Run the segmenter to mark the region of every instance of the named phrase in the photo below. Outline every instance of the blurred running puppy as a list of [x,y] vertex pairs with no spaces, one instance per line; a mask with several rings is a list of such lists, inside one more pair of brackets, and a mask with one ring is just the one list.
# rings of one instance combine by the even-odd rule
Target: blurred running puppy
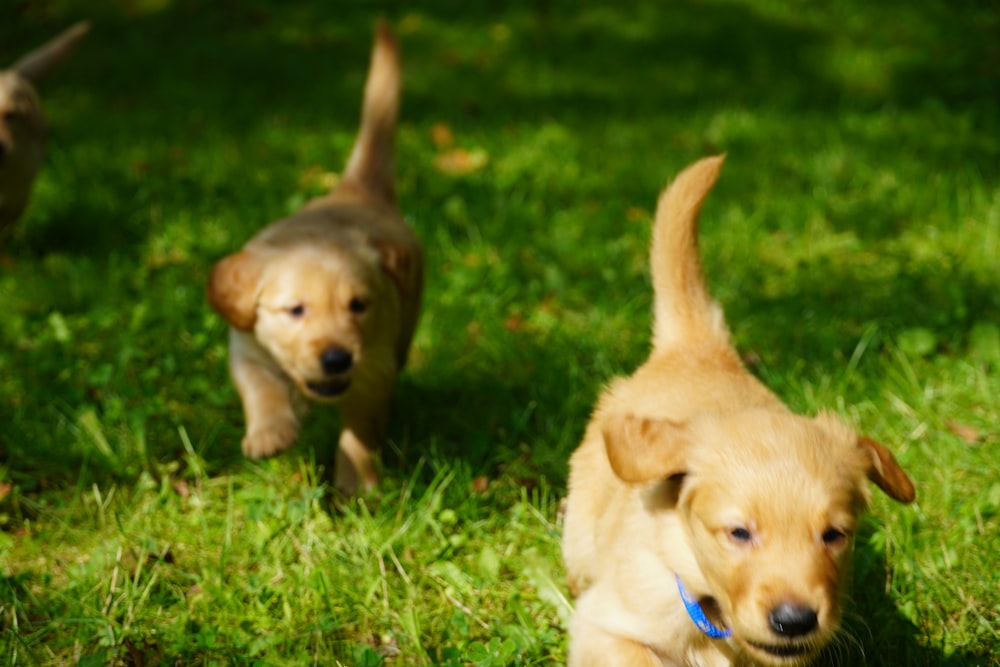
[[311,201],[301,211],[262,230],[239,251],[216,263],[207,289],[211,305],[230,322],[230,371],[243,403],[247,427],[241,449],[252,459],[273,455],[293,445],[300,424],[293,408],[296,393],[318,402],[339,404],[342,420],[337,467],[337,487],[348,493],[377,486],[378,478],[372,459],[383,431],[396,378],[404,364],[417,321],[422,294],[423,262],[420,243],[398,212],[393,179],[393,140],[399,102],[400,72],[396,41],[388,25],[378,25],[365,92],[360,129],[342,178],[330,194]]
[[746,370],[730,343],[722,311],[707,294],[697,250],[697,222],[702,203],[716,180],[724,158],[704,159],[685,170],[659,198],[650,259],[656,303],[652,356],[631,377],[614,380],[601,397],[579,448],[572,456],[563,548],[571,591],[579,597],[570,633],[570,667],[773,665],[787,667],[809,663],[838,631],[854,529],[869,500],[866,476],[897,501],[913,501],[914,487],[890,453],[875,441],[857,435],[832,415],[796,416]]
[[10,69],[0,71],[0,239],[22,215],[28,203],[33,183],[43,160],[45,145],[45,125],[38,94],[34,86],[66,57],[89,30],[89,22],[79,22],[42,46],[19,59]]

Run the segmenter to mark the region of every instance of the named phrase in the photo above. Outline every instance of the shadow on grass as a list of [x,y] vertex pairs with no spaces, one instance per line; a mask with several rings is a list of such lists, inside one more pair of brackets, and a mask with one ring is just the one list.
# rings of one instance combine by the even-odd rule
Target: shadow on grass
[[849,603],[846,608],[843,623],[844,637],[837,645],[826,652],[817,667],[841,667],[845,665],[863,665],[874,667],[905,665],[916,667],[986,667],[994,664],[994,656],[957,651],[950,655],[921,645],[919,629],[896,608],[897,602],[886,592],[886,574],[891,568],[882,554],[877,554],[868,542],[874,528],[869,520],[862,524],[858,535],[854,563],[855,568]]
[[[89,14],[96,26],[75,57],[43,91],[56,89],[75,106],[51,110],[59,142],[98,141],[107,150],[100,158],[114,163],[125,148],[148,144],[160,168],[143,181],[141,170],[99,176],[124,180],[110,196],[59,199],[46,220],[32,223],[17,249],[30,254],[75,253],[101,260],[112,246],[130,256],[156,230],[142,210],[148,204],[190,206],[205,199],[222,208],[241,193],[219,186],[188,187],[198,172],[162,156],[179,148],[193,160],[219,149],[219,137],[234,137],[246,153],[205,169],[222,180],[250,181],[254,159],[283,159],[284,155],[254,153],[252,147],[277,126],[345,137],[353,133],[374,15],[383,13],[400,25],[406,73],[404,119],[422,127],[441,120],[492,132],[513,122],[535,123],[550,116],[569,120],[581,131],[611,115],[635,120],[739,107],[757,107],[834,114],[853,107],[916,106],[932,101],[960,109],[991,109],[1000,75],[996,65],[996,13],[970,2],[957,12],[942,4],[893,4],[899,31],[878,31],[880,13],[865,14],[877,35],[865,48],[897,55],[879,64],[885,77],[867,90],[855,90],[837,73],[838,59],[851,51],[835,25],[824,26],[732,2],[643,2],[620,6],[583,6],[568,0],[513,0],[499,4],[458,2],[282,3],[260,0],[217,7],[195,0],[156,3],[155,12],[141,3],[65,1],[58,3],[5,3],[0,11],[0,62],[8,62],[74,18]],[[868,322],[885,322],[904,327],[935,323],[945,344],[958,344],[972,314],[997,308],[994,286],[954,270],[949,276],[921,270],[889,285],[831,268],[824,274],[797,275],[795,296],[776,300],[748,290],[728,309],[737,327],[759,313],[788,326],[767,328],[782,355],[811,358],[816,350],[849,352]],[[408,440],[437,441],[446,453],[467,457],[475,468],[495,459],[498,440],[512,453],[528,435],[519,424],[559,410],[558,392],[539,396],[530,377],[512,383],[505,368],[411,388],[404,383],[396,412],[416,415],[412,433],[397,433],[401,461],[413,457]],[[969,146],[962,158],[992,174],[996,171],[994,148]],[[795,326],[802,310],[815,310],[834,328]],[[549,356],[539,367],[557,376],[569,362]],[[955,157],[945,145],[923,158]],[[206,271],[214,256],[197,257]],[[254,222],[232,236],[244,239]],[[149,187],[137,200],[132,188]],[[341,154],[326,164],[338,169]]]
[[[74,254],[100,261],[111,247],[130,257],[157,230],[142,209],[148,204],[194,209],[200,215],[232,204],[253,181],[255,162],[289,159],[302,147],[278,149],[284,138],[300,134],[335,135],[346,144],[356,122],[373,15],[382,11],[401,26],[406,74],[404,120],[422,129],[438,121],[480,133],[556,118],[581,134],[613,115],[638,125],[665,114],[679,119],[732,108],[766,108],[815,114],[817,124],[845,110],[940,105],[960,113],[974,113],[986,131],[996,128],[995,100],[998,94],[996,15],[969,2],[963,11],[946,11],[945,3],[897,3],[887,8],[899,30],[865,13],[878,36],[866,48],[878,75],[859,88],[838,68],[857,67],[835,24],[822,27],[729,2],[645,2],[596,6],[561,0],[330,3],[165,1],[159,11],[142,13],[143,3],[66,0],[56,3],[4,3],[0,9],[0,62],[5,63],[81,15],[91,15],[96,27],[75,59],[42,92],[56,91],[73,106],[50,109],[57,142],[91,141],[101,146],[100,160],[141,160],[143,151],[157,154],[163,170],[145,179],[133,168],[104,198],[75,199],[69,186],[44,220],[30,226],[16,248],[30,255]],[[425,455],[466,466],[470,475],[494,476],[506,471],[528,483],[542,475],[563,485],[566,458],[578,439],[601,377],[587,384],[588,401],[567,399],[573,354],[521,339],[507,341],[518,348],[493,362],[461,368],[442,355],[425,362],[427,371],[401,381],[384,456],[388,474],[405,479]],[[999,309],[995,287],[954,267],[943,273],[922,266],[889,281],[829,268],[795,276],[795,291],[774,299],[755,286],[765,281],[751,270],[728,315],[736,327],[764,331],[781,375],[799,358],[836,373],[869,323],[935,327],[943,345],[959,345],[972,316]],[[879,664],[982,665],[982,656],[949,657],[920,648],[914,627],[894,610],[880,580],[886,564],[862,550],[855,590],[857,620],[849,621],[870,656],[894,655]],[[154,456],[182,458],[173,420],[216,419],[205,455],[214,471],[237,464],[242,424],[237,397],[229,388],[230,406],[192,409],[166,406],[148,436]],[[89,381],[70,382],[55,364],[41,374],[27,362],[19,365],[18,410],[38,410],[38,421],[54,415],[49,403],[75,408],[101,402]],[[58,470],[73,485],[80,459],[52,450],[75,424],[57,433],[46,424],[25,432],[0,431],[0,461],[22,469]],[[315,448],[317,461],[331,461],[338,426],[334,411],[316,406],[307,419],[299,448]],[[196,404],[227,381],[221,366],[204,392],[186,390],[187,363],[177,363],[176,378],[149,389]],[[989,175],[997,174],[995,146],[963,145],[960,158]],[[181,147],[191,161],[210,158],[231,140],[239,150],[202,169],[161,157]],[[923,160],[952,164],[956,149],[944,142],[927,147]],[[6,446],[16,436],[23,451],[49,447],[15,463]],[[197,261],[207,270],[215,256],[200,246]],[[136,380],[127,408],[145,402]],[[816,311],[818,326],[801,326],[804,311]],[[295,188],[290,178],[275,196],[282,202]],[[137,349],[136,356],[150,367],[162,362]],[[343,150],[323,164],[339,170]],[[159,331],[163,339],[181,338],[187,331]],[[253,221],[232,236],[246,238]],[[888,224],[878,236],[898,231]],[[148,187],[138,200],[133,190]]]
[[[580,439],[588,414],[577,414],[580,396],[567,396],[565,391],[571,371],[523,337],[519,350],[524,356],[505,372],[494,373],[480,367],[454,375],[423,371],[415,375],[404,371],[398,386],[381,455],[384,476],[405,480],[423,462],[423,481],[428,484],[438,471],[434,468],[442,462],[472,478],[483,477],[492,481],[500,476],[530,489],[544,477],[549,487],[565,488],[566,460]],[[331,472],[339,426],[335,410],[317,406],[309,412],[298,446],[302,456],[311,454]],[[544,378],[534,377],[534,370],[544,366]]]
[[[932,333],[934,346],[926,353],[961,354],[968,348],[970,331],[977,322],[990,320],[987,314],[1000,311],[997,285],[981,276],[967,272],[961,265],[944,261],[941,266],[907,267],[895,275],[865,276],[854,270],[830,265],[797,274],[788,280],[788,290],[779,295],[768,295],[750,289],[727,299],[727,317],[748,350],[763,356],[767,362],[790,372],[800,360],[814,365],[826,375],[836,377],[845,370],[845,364],[871,328],[890,335],[918,328]],[[755,270],[743,278],[746,285],[761,284],[769,277]],[[888,341],[881,334],[868,351],[878,353]],[[757,340],[766,341],[766,350]],[[768,270],[758,263],[754,268]]]
[[[970,2],[965,11],[951,11],[945,3],[899,4],[890,10],[901,26],[897,34],[878,30],[867,45],[849,44],[836,23],[819,28],[793,13],[785,16],[733,2],[643,2],[622,6],[582,6],[569,0],[535,0],[469,4],[457,1],[340,3],[335,7],[306,3],[246,2],[213,11],[197,0],[166,2],[161,10],[142,13],[131,3],[107,3],[97,10],[81,0],[62,3],[59,17],[14,3],[0,14],[0,25],[25,27],[0,42],[0,61],[10,60],[73,16],[92,15],[96,28],[57,85],[94,92],[87,113],[118,115],[138,132],[176,137],[180,142],[196,139],[206,127],[217,126],[245,137],[277,115],[303,126],[353,127],[364,70],[355,63],[344,68],[342,56],[367,54],[373,17],[381,13],[401,25],[407,84],[404,116],[417,122],[449,121],[465,114],[479,126],[498,127],[517,119],[536,121],[543,115],[598,120],[610,113],[635,118],[746,106],[830,112],[855,106],[918,105],[934,100],[966,110],[971,105],[989,106],[1000,89],[995,14]],[[870,50],[874,66],[885,70],[870,90],[856,90],[837,71],[838,62],[863,48]],[[883,17],[877,10],[867,18],[876,22]]]

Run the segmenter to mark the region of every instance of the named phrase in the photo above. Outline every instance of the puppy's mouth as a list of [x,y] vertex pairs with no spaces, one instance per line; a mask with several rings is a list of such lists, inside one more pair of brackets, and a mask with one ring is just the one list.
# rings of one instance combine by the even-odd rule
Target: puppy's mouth
[[798,659],[813,653],[817,647],[809,643],[779,644],[770,644],[747,640],[747,643],[753,648],[774,658],[780,659]]
[[331,398],[339,396],[347,390],[350,384],[349,378],[334,378],[317,381],[307,381],[305,385],[308,391],[317,396],[325,398]]

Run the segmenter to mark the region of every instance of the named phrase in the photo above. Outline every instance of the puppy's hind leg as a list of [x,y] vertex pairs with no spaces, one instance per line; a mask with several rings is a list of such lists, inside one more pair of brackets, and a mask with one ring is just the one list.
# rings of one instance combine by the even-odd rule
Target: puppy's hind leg
[[293,408],[292,389],[289,381],[276,369],[240,354],[239,346],[231,348],[230,370],[234,383],[241,397],[246,421],[246,432],[242,442],[243,453],[250,458],[257,459],[272,456],[290,447],[297,439],[299,424]]

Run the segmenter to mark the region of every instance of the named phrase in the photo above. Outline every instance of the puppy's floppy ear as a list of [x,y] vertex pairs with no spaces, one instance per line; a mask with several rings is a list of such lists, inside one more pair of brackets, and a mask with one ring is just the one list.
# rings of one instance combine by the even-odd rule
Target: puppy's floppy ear
[[888,449],[874,440],[865,436],[858,436],[858,445],[867,451],[870,461],[868,472],[869,479],[895,500],[902,503],[911,503],[915,498],[915,489],[913,483]]
[[413,292],[419,289],[419,277],[417,273],[417,262],[410,250],[400,245],[384,240],[376,240],[371,243],[378,252],[380,264],[401,291],[407,293]]
[[605,419],[602,429],[607,454],[612,468],[618,477],[628,483],[644,483],[668,478],[686,472],[688,453],[693,442],[689,430],[685,425],[667,420],[619,414],[612,414]]
[[262,267],[261,259],[244,250],[225,257],[214,266],[210,277],[207,291],[210,304],[218,312],[235,328],[248,331],[253,328],[256,318],[256,304]]

